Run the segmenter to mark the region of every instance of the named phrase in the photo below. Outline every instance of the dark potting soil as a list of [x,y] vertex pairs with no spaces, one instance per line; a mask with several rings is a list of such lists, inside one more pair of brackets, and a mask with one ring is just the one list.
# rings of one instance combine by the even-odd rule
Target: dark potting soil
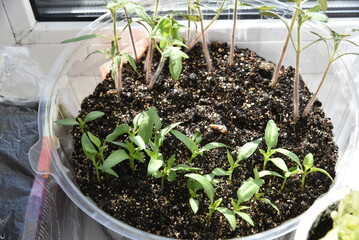
[[[184,60],[183,71],[179,82],[172,79],[166,66],[152,91],[147,91],[144,74],[141,70],[144,62],[138,64],[138,74],[126,65],[123,72],[124,90],[122,94],[116,93],[113,80],[109,77],[98,85],[93,94],[84,100],[79,116],[83,118],[88,112],[97,110],[105,112],[104,116],[88,124],[85,129],[103,139],[118,125],[124,123],[130,124],[135,115],[151,107],[156,108],[164,126],[177,122],[183,122],[177,129],[189,136],[199,131],[203,136],[201,146],[213,141],[227,144],[231,153],[235,157],[240,146],[250,141],[263,137],[267,122],[271,119],[275,121],[279,129],[279,139],[277,147],[285,148],[294,152],[302,159],[309,153],[313,153],[315,166],[327,170],[334,178],[337,149],[332,137],[332,123],[324,114],[320,102],[316,101],[310,114],[296,123],[292,121],[292,103],[294,68],[282,69],[277,86],[273,89],[269,87],[274,64],[267,61],[248,49],[235,49],[235,66],[229,67],[227,63],[229,51],[227,44],[221,43],[212,43],[210,48],[214,69],[214,73],[209,73],[199,44],[189,52],[190,59]],[[191,239],[222,239],[247,236],[273,228],[288,220],[297,216],[310,207],[316,198],[327,191],[332,181],[323,174],[315,172],[309,175],[304,190],[300,189],[300,174],[289,178],[283,191],[279,192],[282,181],[280,177],[268,176],[264,177],[265,183],[261,190],[279,209],[279,213],[263,201],[250,201],[243,204],[251,208],[244,211],[252,217],[256,226],[252,226],[240,218],[237,218],[238,229],[232,231],[224,216],[218,212],[214,213],[210,224],[206,224],[206,215],[208,211],[208,199],[202,191],[200,199],[200,208],[197,214],[193,213],[188,203],[189,195],[184,174],[179,173],[175,181],[165,183],[165,188],[161,188],[160,179],[146,176],[148,159],[144,164],[137,162],[135,172],[131,171],[127,162],[123,162],[113,168],[119,174],[118,178],[105,173],[101,174],[101,183],[97,182],[91,160],[87,159],[82,151],[80,140],[81,134],[76,126],[73,131],[75,151],[73,155],[73,165],[76,181],[82,192],[96,202],[101,209],[118,219],[132,226],[151,233],[174,238]],[[243,161],[233,174],[233,183],[229,185],[226,178],[215,186],[216,194],[215,199],[223,198],[222,206],[230,208],[230,201],[237,198],[236,193],[241,184],[253,175],[253,168],[263,169],[263,158],[258,151],[248,159]],[[226,149],[221,148],[206,152],[192,161],[193,166],[202,168],[201,173],[207,174],[217,167],[228,169]],[[190,156],[189,150],[173,136],[169,133],[161,150],[165,160],[175,153],[177,163],[185,163]],[[300,100],[302,108],[312,95],[301,81]],[[229,133],[225,134],[208,127],[212,124],[224,125]],[[105,152],[105,156],[120,148],[111,144]],[[282,173],[280,169],[268,162],[267,169]],[[295,166],[291,160],[285,159],[288,166]],[[264,140],[258,148],[266,149]],[[153,69],[157,66],[154,62]]]

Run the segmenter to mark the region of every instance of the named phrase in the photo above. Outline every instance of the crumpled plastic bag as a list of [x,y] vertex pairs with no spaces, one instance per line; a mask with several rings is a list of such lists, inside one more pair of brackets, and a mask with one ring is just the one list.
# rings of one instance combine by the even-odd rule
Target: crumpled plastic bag
[[0,49],[0,101],[22,102],[35,101],[39,99],[42,86],[45,78],[40,69],[39,65],[30,55],[29,51],[26,47],[18,46],[15,47],[11,46],[6,46],[2,49]]

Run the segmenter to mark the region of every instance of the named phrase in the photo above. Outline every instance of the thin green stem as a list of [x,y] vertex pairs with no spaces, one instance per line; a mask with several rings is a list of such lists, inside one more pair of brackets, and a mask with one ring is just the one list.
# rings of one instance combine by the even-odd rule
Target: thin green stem
[[95,172],[98,183],[101,183],[99,172],[98,167],[98,165],[95,159],[93,160],[93,164],[95,168]]
[[[186,20],[188,21],[187,26],[188,30],[187,28],[186,44],[189,44],[190,39],[191,23],[190,25],[191,21],[190,20]],[[187,6],[188,6],[187,10],[187,14],[189,15],[191,14],[190,1],[191,0],[187,0]]]
[[315,101],[320,90],[326,78],[328,72],[332,63],[332,61],[329,61],[329,62],[323,75],[320,83],[316,91],[310,100],[307,104],[302,114],[303,117],[306,117]]
[[158,13],[158,8],[160,0],[156,0],[155,2],[155,6],[154,13],[153,17],[156,18]]
[[122,68],[123,60],[121,56],[118,64],[118,61],[115,61],[115,67],[116,71],[115,78],[115,85],[118,92],[121,93],[122,91]]
[[231,45],[229,57],[229,66],[233,66],[234,64],[234,51],[235,33],[236,30],[237,14],[238,0],[235,0],[235,3],[233,15],[233,24],[231,40]]
[[135,170],[134,157],[130,157],[129,162],[131,170],[134,171]]
[[304,190],[306,177],[307,174],[303,172],[301,180],[301,190],[303,191]]
[[293,121],[296,123],[298,121],[299,115],[299,69],[300,65],[301,45],[301,37],[300,33],[301,27],[299,23],[297,24],[299,24],[297,28],[297,39],[296,58],[296,64],[295,75],[294,84],[293,91],[294,89],[293,96]]
[[165,174],[162,174],[161,181],[161,186],[163,190],[164,188],[165,178]]
[[285,186],[287,178],[288,177],[284,176],[283,182],[281,187],[279,191],[281,193],[283,190]]
[[138,60],[136,48],[133,35],[131,26],[130,21],[130,17],[129,19],[128,13],[125,7],[124,6],[124,11],[126,19],[126,21],[127,21],[129,25],[128,26],[131,42],[133,48],[134,56],[134,57],[136,61]]
[[207,62],[208,70],[209,72],[213,72],[213,68],[211,59],[210,57],[208,48],[205,37],[205,30],[203,24],[203,19],[202,12],[199,6],[198,8],[198,13],[201,19],[200,24],[201,28],[202,44],[206,61]]
[[155,41],[151,39],[151,40],[148,47],[148,51],[146,57],[145,64],[146,80],[146,81],[147,86],[150,82],[151,78],[151,70],[153,55],[153,41]]
[[150,82],[148,86],[149,89],[152,89],[157,79],[162,71],[162,70],[164,66],[165,60],[166,62],[166,56],[165,58],[162,54],[161,57],[159,64],[155,73],[152,77],[151,76]]
[[[217,20],[224,8],[224,3],[225,5],[226,0],[223,0],[221,5],[220,8],[217,13],[212,19],[210,23],[205,27],[203,32],[207,31],[208,28]],[[187,53],[190,49],[194,48],[193,47],[197,42],[200,38],[201,37],[201,33],[200,35],[196,36],[190,45],[189,44],[187,49],[186,50]]]
[[116,52],[115,54],[116,56],[119,52],[118,42],[117,31],[117,21],[116,17],[117,13],[113,13],[112,15],[113,23],[113,28],[114,38],[115,50]]
[[279,59],[277,63],[276,68],[273,74],[272,81],[271,79],[270,87],[274,88],[277,82],[277,80],[281,66],[282,66],[282,62],[284,58],[288,45],[289,41],[291,38],[291,33],[295,24],[298,12],[298,10],[296,10],[292,18],[288,31],[284,45]]

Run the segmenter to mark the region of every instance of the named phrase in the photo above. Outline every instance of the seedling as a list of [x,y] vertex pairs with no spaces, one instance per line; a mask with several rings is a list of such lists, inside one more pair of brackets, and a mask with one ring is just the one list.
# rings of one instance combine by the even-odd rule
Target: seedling
[[[276,205],[271,202],[271,200],[265,197],[263,197],[264,195],[265,194],[258,191],[261,189],[257,189],[259,190],[254,194],[253,199],[255,201],[260,201],[264,202],[269,205],[273,208],[279,213],[280,213],[280,211]],[[258,169],[256,168],[253,170],[254,174],[254,179],[258,179],[257,180],[264,178],[263,177],[268,175],[271,176],[284,177],[282,176],[276,172],[267,170],[258,172]]]
[[254,141],[244,144],[238,151],[237,155],[237,159],[235,162],[229,151],[227,149],[227,158],[230,165],[230,167],[228,171],[227,171],[229,175],[229,181],[230,185],[232,182],[232,178],[235,168],[239,167],[239,163],[244,160],[250,157],[255,151],[260,143],[261,143],[262,139],[261,138]]
[[153,30],[151,34],[151,38],[155,40],[159,40],[160,42],[159,47],[156,43],[155,45],[160,53],[161,57],[159,64],[156,70],[149,83],[149,89],[152,89],[164,66],[166,60],[168,57],[170,61],[169,66],[171,75],[173,79],[178,80],[180,75],[182,71],[182,58],[188,58],[188,55],[184,53],[181,49],[181,47],[187,47],[184,43],[182,38],[179,33],[180,28],[184,27],[175,20],[172,15],[168,15],[161,18]]
[[229,56],[229,66],[233,66],[234,64],[234,46],[235,34],[237,19],[237,11],[238,5],[242,6],[248,6],[253,7],[262,12],[263,10],[264,12],[275,8],[275,7],[262,6],[258,7],[251,4],[245,3],[240,3],[238,4],[238,0],[235,0],[233,14],[233,23],[231,40],[231,44]]
[[104,115],[104,113],[100,111],[92,111],[86,115],[84,119],[82,119],[79,117],[76,119],[69,118],[58,120],[55,121],[55,123],[63,125],[68,125],[73,126],[78,125],[80,129],[82,134],[86,133],[85,132],[84,128],[87,122],[93,121],[94,120]]
[[314,163],[314,158],[312,154],[311,153],[307,154],[301,163],[298,156],[292,152],[288,150],[284,149],[279,149],[276,151],[288,157],[295,162],[297,166],[290,168],[284,175],[284,180],[280,191],[282,191],[286,182],[287,178],[293,175],[300,174],[302,175],[301,182],[301,189],[304,190],[305,185],[305,181],[309,173],[314,172],[320,172],[324,174],[328,177],[333,181],[333,179],[327,171],[323,169],[314,167],[313,165]]
[[[85,35],[78,37],[62,41],[61,43],[65,43],[74,42],[96,38],[101,38],[106,39],[111,41],[111,48],[109,48],[105,51],[101,50],[97,50],[89,54],[87,57],[95,53],[99,53],[105,55],[106,59],[111,59],[111,75],[115,82],[116,88],[118,92],[122,92],[122,65],[124,60],[128,61],[135,71],[136,70],[136,66],[134,58],[130,55],[126,53],[120,51],[118,42],[121,38],[121,35],[126,28],[129,28],[131,43],[134,51],[135,59],[137,59],[137,55],[133,38],[131,26],[130,26],[133,20],[128,16],[128,11],[132,12],[136,12],[143,21],[150,23],[150,19],[141,5],[133,1],[124,0],[114,1],[107,2],[107,7],[110,11],[113,24],[113,38],[107,37],[100,34],[95,34]],[[116,23],[117,14],[120,9],[123,9],[126,16],[127,24],[118,35]]]
[[[322,41],[326,44],[328,57],[328,63],[321,80],[319,85],[316,91],[308,102],[302,114],[303,117],[306,117],[311,108],[314,103],[321,88],[326,78],[328,72],[333,62],[334,62],[342,57],[346,55],[359,55],[358,53],[349,52],[343,53],[338,56],[337,53],[339,47],[342,41],[349,43],[357,47],[359,47],[356,43],[350,40],[349,40],[345,38],[350,36],[350,32],[358,31],[358,29],[352,29],[348,32],[344,34],[340,34],[329,28],[328,28],[330,32],[330,37],[326,38],[317,33],[313,32],[311,32],[320,38],[315,41],[315,42]],[[330,51],[328,41],[330,40],[334,41],[333,42],[333,49],[331,53]]]
[[[288,33],[285,40],[281,53],[281,54],[278,61],[271,81],[270,86],[274,88],[277,82],[277,80],[284,56],[289,42],[294,25],[297,19],[299,9],[296,9],[299,7],[300,9],[301,4],[305,3],[307,0],[304,1],[300,0],[296,0],[296,2],[297,8],[296,7],[290,23],[291,24],[287,25]],[[317,0],[321,10],[323,11],[327,11],[327,0]],[[293,2],[289,0],[288,0],[288,2]],[[279,18],[281,17],[277,16],[275,16]],[[262,14],[265,15],[266,13]]]
[[301,29],[304,23],[310,20],[314,20],[326,23],[328,20],[327,16],[321,13],[320,14],[320,10],[325,10],[327,6],[327,0],[318,1],[319,5],[317,5],[309,9],[305,10],[301,8],[303,3],[308,0],[295,0],[296,6],[294,7],[296,12],[294,15],[296,18],[297,28],[296,41],[295,43],[293,38],[292,33],[293,24],[289,25],[286,20],[285,20],[277,14],[270,12],[266,12],[260,13],[261,15],[279,18],[283,21],[286,26],[291,41],[296,54],[295,76],[294,80],[293,105],[294,106],[293,111],[293,121],[296,122],[298,121],[299,113],[299,73],[300,61],[301,53],[312,44],[310,44],[305,47],[301,47]]
[[[220,15],[226,8],[225,6],[226,0],[222,0],[217,9],[213,9],[211,10],[217,14],[211,19],[211,20],[208,24],[201,32],[202,33],[194,37],[193,41],[191,43],[187,43],[187,45],[188,47],[186,51],[188,51],[194,47],[194,46],[197,42],[207,30],[218,18]],[[191,9],[196,9],[198,6],[205,7],[207,6],[202,5],[196,1],[192,4],[190,4]]]
[[248,214],[242,211],[251,208],[242,204],[247,201],[248,201],[258,192],[260,188],[264,183],[265,182],[261,179],[254,179],[250,178],[245,182],[241,185],[237,192],[237,200],[236,202],[233,198],[231,201],[231,206],[232,204],[233,209],[232,211],[225,207],[219,207],[218,210],[220,212],[224,215],[230,224],[232,230],[235,230],[237,226],[236,221],[236,216],[238,216],[244,220],[251,225],[254,226],[254,223],[252,219],[249,214]]
[[272,149],[277,145],[278,139],[278,130],[277,126],[273,120],[269,120],[266,127],[265,132],[265,141],[267,148],[267,150],[265,151],[261,149],[259,150],[262,154],[264,158],[263,169],[264,170],[266,170],[266,166],[268,162],[272,162],[275,165],[282,170],[286,172],[288,171],[288,169],[283,159],[279,158],[272,158],[271,156],[278,151],[276,150],[278,149]]
[[164,161],[162,155],[157,156],[153,156],[153,154],[152,153],[148,153],[148,150],[145,151],[150,155],[151,155],[151,159],[148,166],[148,175],[151,175],[156,178],[161,178],[161,185],[163,189],[166,178],[169,182],[171,182],[175,180],[177,176],[177,172],[184,172],[197,171],[201,168],[191,167],[185,164],[181,164],[175,165],[175,155],[172,155],[167,161],[167,162]]
[[[196,182],[200,184],[199,188],[197,187],[195,192],[200,189],[202,188],[206,194],[210,202],[209,205],[209,210],[207,216],[207,223],[209,226],[212,215],[218,209],[222,201],[222,197],[216,200],[214,200],[215,196],[215,191],[213,186],[210,180],[205,176],[203,176],[199,174],[193,173],[189,173],[191,174],[186,174],[185,176],[196,181]],[[192,197],[194,196],[198,196],[196,192],[195,194],[191,195],[190,199],[190,203],[192,210],[196,213],[198,209],[198,205],[199,203],[194,205],[197,205],[197,208],[192,206],[191,199],[196,200]],[[190,193],[195,191],[191,189],[191,185],[188,185]]]
[[132,129],[127,126],[129,128],[126,128],[129,138],[123,142],[113,142],[114,144],[122,147],[128,151],[129,157],[130,166],[133,172],[135,169],[135,160],[140,162],[144,162],[143,156],[141,152],[142,150],[146,149],[146,146],[150,141],[153,135],[153,131],[158,131],[161,127],[161,121],[159,117],[156,112],[155,108],[151,108],[148,110],[140,113],[136,115],[132,123],[133,125]]
[[196,0],[194,4],[193,3],[193,8],[197,9],[198,14],[201,20],[200,21],[201,34],[203,51],[204,51],[204,55],[207,63],[208,70],[211,74],[213,71],[213,67],[209,52],[208,47],[206,41],[205,34],[205,30],[203,22],[203,17],[201,7],[200,0]]
[[171,133],[179,140],[183,143],[184,143],[186,147],[190,150],[192,154],[187,163],[190,164],[194,158],[195,158],[199,155],[202,156],[206,150],[207,151],[208,151],[212,149],[224,147],[228,147],[225,144],[217,142],[212,142],[207,144],[203,147],[199,149],[199,143],[201,142],[202,138],[200,134],[195,134],[193,138],[192,139],[188,137],[179,131],[177,130],[172,130]]
[[[193,212],[196,214],[199,208],[199,206],[200,202],[196,198],[200,196],[197,191],[204,189],[202,184],[201,184],[193,179],[189,179],[187,182],[187,187],[189,191],[190,196],[189,201],[190,206]],[[204,175],[204,177],[213,185],[211,186],[218,184],[223,179],[214,178],[217,176],[225,176],[229,175],[223,169],[217,168],[212,171],[212,173]]]
[[96,177],[99,183],[101,182],[100,179],[99,170],[110,174],[118,177],[117,173],[111,169],[112,167],[129,158],[126,152],[122,150],[118,150],[112,153],[105,160],[104,155],[104,151],[107,147],[107,142],[105,141],[103,142],[98,138],[89,132],[83,134],[81,140],[82,147],[85,154],[92,162],[95,169]]

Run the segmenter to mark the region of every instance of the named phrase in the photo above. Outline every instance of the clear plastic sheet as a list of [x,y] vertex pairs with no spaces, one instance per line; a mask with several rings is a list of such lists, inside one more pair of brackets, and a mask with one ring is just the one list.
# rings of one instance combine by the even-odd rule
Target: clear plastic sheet
[[29,162],[27,154],[31,146],[38,141],[38,97],[44,77],[39,70],[37,62],[30,57],[26,47],[5,47],[0,53],[0,175],[0,239],[10,240],[21,239],[28,240],[41,239],[45,240],[68,239],[85,239],[79,237],[83,228],[79,227],[82,223],[80,218],[82,213],[66,196],[52,177],[34,174]]
[[17,47],[7,46],[0,50],[0,101],[25,102],[29,102],[38,100],[40,95],[40,91],[45,78],[41,72],[38,63],[31,57],[27,47]]

